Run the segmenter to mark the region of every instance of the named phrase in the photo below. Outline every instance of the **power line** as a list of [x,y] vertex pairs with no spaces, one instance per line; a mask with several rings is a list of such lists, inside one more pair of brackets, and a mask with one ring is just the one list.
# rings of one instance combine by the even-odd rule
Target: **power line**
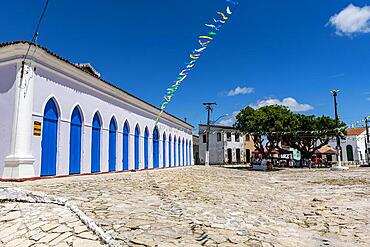
[[47,10],[48,4],[49,4],[49,0],[46,0],[45,5],[43,9],[42,13],[40,17],[34,33],[31,43],[28,48],[25,56],[23,61],[22,62],[22,68],[21,79],[23,78],[24,66],[25,61],[27,58],[32,44],[35,44],[35,42],[37,39],[38,35],[38,31],[42,22],[43,19]]
[[[35,51],[36,51],[37,46],[35,43],[37,39],[38,35],[38,31],[39,29],[45,14],[49,3],[49,0],[46,0],[45,5],[43,9],[42,13],[40,17],[30,44],[29,45],[25,56],[22,62],[21,72],[20,77],[19,88],[18,98],[20,98],[22,85],[24,76],[25,62],[27,58],[30,51],[31,45],[35,44]],[[16,133],[18,131],[19,111],[19,109],[20,111],[19,100],[16,108],[17,110],[17,118],[16,122],[15,131]],[[14,141],[14,147],[13,147],[15,150],[15,143]]]

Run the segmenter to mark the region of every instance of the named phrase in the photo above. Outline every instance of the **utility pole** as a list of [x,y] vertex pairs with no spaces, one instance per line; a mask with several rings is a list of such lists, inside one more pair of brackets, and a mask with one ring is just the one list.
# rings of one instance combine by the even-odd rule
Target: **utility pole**
[[340,91],[335,89],[331,91],[334,99],[335,120],[336,128],[336,129],[338,132],[336,135],[337,147],[336,146],[337,152],[337,163],[338,161],[337,167],[333,167],[333,170],[346,170],[349,168],[347,167],[342,167],[342,163],[341,161],[342,159],[341,144],[339,133],[339,120],[338,110],[337,97],[339,92]]
[[369,122],[369,117],[365,117],[365,126],[366,130],[365,147],[365,153],[367,160],[367,165],[370,166],[370,157],[368,145],[370,143],[369,134],[368,124]]
[[203,104],[206,108],[208,114],[207,123],[206,140],[206,150],[205,165],[208,166],[209,166],[209,143],[210,125],[210,115],[213,110],[213,106],[218,104],[214,103],[203,103]]

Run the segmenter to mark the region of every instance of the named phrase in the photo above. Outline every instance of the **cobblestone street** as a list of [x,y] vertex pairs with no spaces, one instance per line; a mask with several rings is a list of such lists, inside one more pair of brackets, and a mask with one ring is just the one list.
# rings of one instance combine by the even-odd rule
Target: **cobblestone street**
[[[15,183],[0,183],[0,188],[16,188],[42,192],[67,199],[76,205],[122,245],[137,246],[306,246],[370,246],[370,169],[356,169],[346,172],[334,172],[327,170],[285,170],[270,172],[255,172],[243,168],[193,167],[152,171],[63,178]],[[5,246],[39,246],[55,244],[59,246],[100,246],[98,238],[91,232],[67,209],[55,205],[2,202],[0,206],[0,239]]]

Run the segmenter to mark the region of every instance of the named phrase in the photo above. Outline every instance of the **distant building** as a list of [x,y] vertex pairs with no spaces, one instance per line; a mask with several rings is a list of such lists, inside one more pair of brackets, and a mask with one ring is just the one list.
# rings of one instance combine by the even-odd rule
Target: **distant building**
[[199,136],[193,135],[193,152],[194,158],[193,156],[194,162],[195,165],[199,165],[200,164],[199,151]]
[[[366,151],[365,144],[366,132],[366,128],[349,128],[351,129],[347,129],[347,135],[345,139],[341,141],[342,156],[342,160],[345,162],[353,162],[362,163],[366,161]],[[329,146],[335,149],[337,144],[336,143],[336,139],[334,138],[329,142]],[[335,155],[332,160],[336,160]]]
[[254,142],[252,136],[248,134],[244,134],[243,137],[243,144],[245,152],[245,160],[244,158],[245,163],[251,163],[252,155],[254,151],[255,153],[255,149]]
[[[210,161],[209,159],[211,165],[224,164],[239,163],[243,163],[245,155],[244,156],[243,135],[238,132],[235,128],[227,126],[211,125],[210,129],[209,142],[209,153]],[[205,164],[205,158],[207,138],[207,125],[199,125],[199,136],[200,140],[199,144],[200,164]]]

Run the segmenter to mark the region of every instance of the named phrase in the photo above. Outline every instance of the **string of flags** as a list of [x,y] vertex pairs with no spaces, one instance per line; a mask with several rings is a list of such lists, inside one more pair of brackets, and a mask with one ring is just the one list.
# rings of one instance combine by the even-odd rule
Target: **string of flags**
[[[346,129],[346,127],[340,127],[342,128],[338,128],[330,130],[326,130],[306,131],[300,131],[282,132],[278,132],[258,133],[257,132],[251,133],[244,133],[249,135],[260,134],[269,134],[274,135],[278,134],[285,135],[291,134],[296,135],[302,135],[306,134],[310,135],[317,134],[334,134],[339,132],[340,133]],[[232,132],[234,131],[216,130],[212,130],[214,131],[210,131],[210,134],[215,134],[219,133],[224,134],[224,133],[241,134],[241,132],[237,131]],[[198,134],[203,134],[207,133],[207,130],[203,130],[205,131],[202,131]]]
[[161,112],[157,115],[155,125],[157,125],[164,111],[183,81],[187,78],[190,72],[195,66],[196,63],[200,58],[204,52],[216,37],[223,27],[228,21],[235,10],[236,6],[240,3],[232,0],[224,0],[228,3],[225,11],[216,11],[217,17],[212,19],[212,22],[204,25],[208,28],[206,34],[198,36],[198,43],[200,46],[194,49],[189,56],[190,60],[185,64],[185,68],[183,68],[176,79],[171,86],[167,88],[161,104],[160,105]]
[[366,121],[365,119],[370,119],[370,116],[368,116],[364,117],[366,118],[358,121],[356,121],[351,124],[350,125],[351,128],[355,128],[360,126],[361,127],[365,127],[365,121]]

